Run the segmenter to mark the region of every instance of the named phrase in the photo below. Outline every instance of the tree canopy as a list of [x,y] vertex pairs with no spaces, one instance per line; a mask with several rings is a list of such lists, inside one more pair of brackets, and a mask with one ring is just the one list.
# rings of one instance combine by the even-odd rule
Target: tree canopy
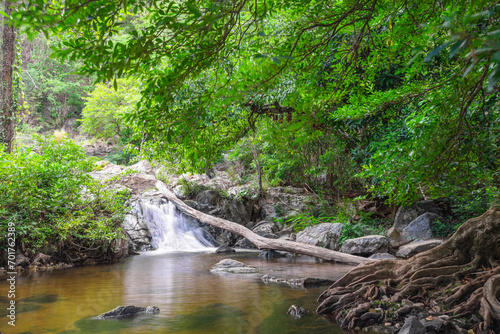
[[334,1],[165,1],[37,1],[20,4],[12,17],[30,36],[40,30],[62,36],[53,53],[62,61],[82,59],[81,72],[118,87],[117,77],[137,76],[142,82],[141,98],[136,109],[126,115],[126,119],[144,139],[144,153],[156,158],[179,159],[200,170],[210,166],[221,154],[249,132],[266,133],[270,146],[281,147],[283,158],[299,151],[311,170],[316,170],[313,161],[321,162],[320,172],[331,173],[339,169],[339,161],[348,159],[354,162],[365,185],[397,202],[404,202],[423,196],[443,196],[460,189],[481,188],[496,193],[499,185],[499,129],[500,32],[499,5],[487,0],[404,1],[358,0]]

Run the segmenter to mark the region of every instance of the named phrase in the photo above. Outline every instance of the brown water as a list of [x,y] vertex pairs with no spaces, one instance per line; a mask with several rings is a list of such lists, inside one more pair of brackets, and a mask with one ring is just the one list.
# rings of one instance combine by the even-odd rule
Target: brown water
[[[253,252],[246,252],[223,256],[212,253],[145,253],[132,257],[121,263],[107,266],[84,267],[61,270],[30,272],[17,275],[16,288],[16,327],[7,325],[8,317],[2,316],[0,320],[0,330],[3,334],[24,333],[177,333],[343,333],[338,327],[315,314],[316,299],[325,288],[301,289],[273,284],[265,285],[259,278],[265,274],[286,278],[313,277],[334,279],[349,271],[350,266],[326,263],[309,258],[285,259],[262,259]],[[131,320],[91,320],[92,316],[111,310],[119,305],[158,306],[161,312],[156,315],[143,315]],[[259,268],[262,273],[247,275],[223,274],[210,274],[209,268],[222,259],[231,257]],[[285,314],[291,304],[298,304],[309,310],[309,315],[296,321]],[[4,315],[6,310],[8,283],[3,277],[0,282],[0,303]]]

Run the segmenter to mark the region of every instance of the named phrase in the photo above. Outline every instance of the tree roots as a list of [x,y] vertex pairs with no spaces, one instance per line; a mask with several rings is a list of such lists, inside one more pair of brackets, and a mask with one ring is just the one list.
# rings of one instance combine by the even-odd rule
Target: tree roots
[[406,260],[379,261],[358,266],[342,277],[319,297],[318,313],[334,316],[344,329],[351,329],[390,322],[392,325],[401,324],[407,315],[416,314],[426,317],[439,317],[455,327],[457,323],[460,328],[471,329],[476,333],[500,333],[500,209],[491,208],[482,216],[470,220],[460,227],[453,237],[440,246]]

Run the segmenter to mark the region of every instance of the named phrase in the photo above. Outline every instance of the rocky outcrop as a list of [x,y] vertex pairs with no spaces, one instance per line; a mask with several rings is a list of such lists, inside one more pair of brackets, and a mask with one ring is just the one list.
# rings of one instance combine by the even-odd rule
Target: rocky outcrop
[[296,237],[296,241],[307,244],[326,248],[336,250],[339,248],[339,242],[342,231],[343,226],[339,223],[324,223],[308,227],[302,231],[298,233]]
[[125,232],[126,232],[134,246],[134,251],[143,251],[151,249],[151,241],[152,237],[147,225],[147,224],[137,210],[131,210],[131,212],[126,215],[122,226]]
[[210,272],[215,273],[230,273],[241,274],[258,273],[259,271],[257,268],[247,265],[239,261],[234,260],[230,259],[224,259],[213,266],[210,270]]
[[160,312],[160,310],[157,306],[140,307],[129,305],[124,306],[120,306],[110,311],[104,313],[92,318],[96,320],[115,319],[127,319],[135,317],[142,314],[156,314]]
[[432,240],[422,241],[415,241],[408,244],[400,247],[397,252],[395,256],[406,258],[408,258],[416,254],[426,251],[435,247],[443,243],[443,241],[435,239],[430,239]]
[[349,239],[344,242],[341,249],[342,252],[355,255],[366,256],[377,253],[386,253],[388,250],[389,241],[386,237],[378,235],[371,235],[353,239]]

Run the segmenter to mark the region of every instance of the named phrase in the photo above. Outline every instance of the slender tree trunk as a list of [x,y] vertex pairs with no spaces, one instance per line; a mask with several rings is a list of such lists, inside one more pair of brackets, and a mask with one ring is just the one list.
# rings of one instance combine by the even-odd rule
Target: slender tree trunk
[[349,254],[347,254],[319,247],[306,244],[278,239],[271,239],[263,237],[257,234],[243,226],[233,222],[228,221],[224,219],[212,216],[196,210],[190,207],[175,196],[166,186],[163,182],[157,180],[156,186],[160,191],[168,200],[173,202],[180,211],[200,221],[245,237],[259,249],[267,249],[282,250],[305,255],[316,257],[324,260],[355,264],[373,262],[374,260]]
[[[2,50],[3,60],[1,78],[2,80],[0,90],[1,105],[0,112],[0,144],[5,144],[5,149],[7,153],[10,153],[12,149],[12,143],[14,138],[15,122],[15,116],[12,85],[13,67],[15,60],[15,33],[14,26],[10,26],[5,22],[3,29],[3,39]],[[11,3],[5,0],[5,7],[4,11],[8,15],[12,13]]]
[[262,171],[260,165],[258,154],[256,147],[252,144],[252,151],[254,159],[254,161],[257,171],[258,175],[259,193],[259,197],[263,197],[262,180]]

